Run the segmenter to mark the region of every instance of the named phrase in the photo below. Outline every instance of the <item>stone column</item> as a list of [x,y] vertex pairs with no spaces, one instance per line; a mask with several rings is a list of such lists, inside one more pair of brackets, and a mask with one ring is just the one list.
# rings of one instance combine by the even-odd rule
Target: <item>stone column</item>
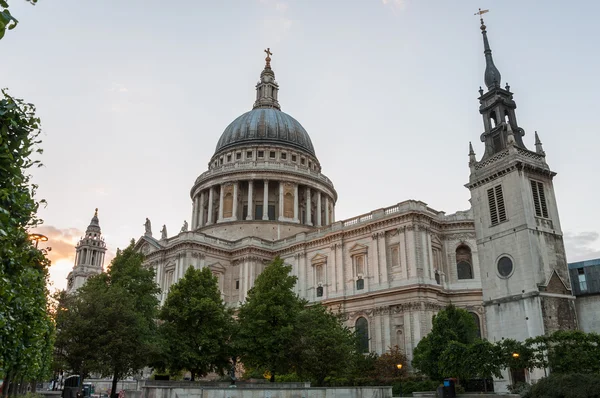
[[298,199],[299,189],[298,184],[295,184],[294,201],[294,222],[298,223],[299,221],[299,197]]
[[329,197],[327,196],[325,196],[325,220],[324,225],[328,225],[330,224],[329,209]]
[[198,208],[199,213],[198,218],[198,222],[197,227],[202,227],[204,223],[204,191],[200,192],[200,196]]
[[247,204],[248,210],[246,220],[252,220],[253,218],[253,180],[249,180],[248,183],[248,206]]
[[336,220],[335,215],[335,201],[334,203],[332,198],[332,222],[333,224]]
[[317,226],[320,227],[321,227],[322,223],[321,222],[321,191],[317,191],[317,210],[316,208],[317,216],[316,220],[317,222]]
[[378,236],[379,263],[379,274],[378,279],[381,284],[387,284],[388,279],[387,256],[387,250],[386,245],[385,232],[381,232]]
[[210,225],[214,223],[213,216],[214,210],[213,212],[214,192],[214,188],[212,185],[209,189],[209,199],[208,208],[207,221],[207,225]]
[[311,204],[312,206],[311,199],[311,189],[307,185],[306,190],[306,225],[311,225],[312,227],[312,223]]
[[427,268],[429,269],[429,278],[431,279],[435,279],[434,263],[433,258],[432,243],[431,236],[432,234],[430,229],[428,228],[425,233],[426,235],[427,252],[428,260],[428,264]]
[[222,222],[223,220],[223,216],[224,196],[224,184],[221,184],[220,187],[219,204],[218,217],[218,221],[216,222]]
[[233,199],[232,214],[232,218],[235,222],[238,218],[238,214],[237,216],[238,208],[238,187],[239,183],[236,181],[233,186]]
[[264,220],[268,220],[268,185],[269,181],[268,180],[264,180],[263,199],[263,210],[262,219]]
[[193,231],[196,227],[197,217],[197,208],[198,198],[196,195],[193,200],[193,205],[191,223],[191,228]]
[[283,187],[283,184],[280,180],[279,185],[279,195],[278,199],[279,215],[278,219],[281,221],[284,217],[284,200],[283,195],[284,191]]
[[406,240],[406,236],[405,227],[399,227],[400,257],[399,262],[401,269],[402,279],[407,279],[411,276],[408,265],[408,254]]

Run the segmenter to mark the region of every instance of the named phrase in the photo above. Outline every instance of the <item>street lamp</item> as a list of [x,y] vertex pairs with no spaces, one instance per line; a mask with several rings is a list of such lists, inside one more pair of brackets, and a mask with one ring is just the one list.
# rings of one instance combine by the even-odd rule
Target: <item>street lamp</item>
[[520,354],[516,352],[514,352],[513,354],[512,352],[512,356],[514,359],[518,359],[520,356]]
[[31,234],[28,235],[28,236],[31,241],[35,241],[35,246],[37,250],[38,247],[39,241],[44,242],[48,241],[48,237],[42,234],[34,233]]
[[[398,376],[400,376],[400,372],[403,366],[401,363],[395,364],[398,371]],[[403,396],[402,392],[402,388],[401,381],[399,381],[399,396],[401,397]]]

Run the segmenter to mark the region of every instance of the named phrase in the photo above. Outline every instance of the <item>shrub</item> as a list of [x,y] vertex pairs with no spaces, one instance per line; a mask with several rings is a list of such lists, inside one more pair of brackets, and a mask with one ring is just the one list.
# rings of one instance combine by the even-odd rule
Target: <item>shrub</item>
[[521,396],[522,398],[526,398],[531,396],[531,384],[524,382],[519,382],[515,384],[506,386],[511,394],[517,394]]
[[399,396],[401,391],[403,396],[407,396],[412,393],[416,391],[436,391],[437,387],[441,384],[437,381],[426,379],[406,379],[405,381],[392,383],[392,396]]
[[549,376],[541,379],[531,387],[531,398],[600,398],[600,390],[598,387],[600,384],[600,375],[596,374],[583,374],[579,373],[565,374],[560,374],[554,373]]

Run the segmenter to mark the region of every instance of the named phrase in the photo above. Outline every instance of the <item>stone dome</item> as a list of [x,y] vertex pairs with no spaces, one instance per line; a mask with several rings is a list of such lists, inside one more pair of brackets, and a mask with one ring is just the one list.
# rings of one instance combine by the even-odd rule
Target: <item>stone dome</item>
[[218,142],[215,151],[216,153],[226,149],[243,146],[264,144],[281,145],[305,151],[311,155],[316,156],[312,142],[308,134],[299,122],[289,115],[275,108],[265,108],[259,107],[245,113],[237,118],[225,129]]

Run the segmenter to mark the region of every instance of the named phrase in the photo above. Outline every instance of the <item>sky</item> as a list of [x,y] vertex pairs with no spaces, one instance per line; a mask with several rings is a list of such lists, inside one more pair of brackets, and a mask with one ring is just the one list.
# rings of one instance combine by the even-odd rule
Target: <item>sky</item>
[[204,172],[221,133],[234,118],[251,109],[255,96],[254,88],[264,64],[264,49],[269,47],[273,54],[271,63],[280,87],[279,98],[282,110],[296,118],[310,134],[324,173],[333,181],[339,196],[335,211],[338,221],[411,199],[421,200],[435,209],[451,213],[468,208],[468,144],[471,140],[479,159],[484,148],[479,139],[483,126],[477,98],[485,66],[479,20],[474,14],[479,8],[491,10],[484,16],[496,66],[514,93],[519,126],[525,129],[525,144],[533,150],[534,130],[540,134],[550,167],[558,173],[554,181],[569,262],[600,257],[600,214],[596,205],[600,194],[597,154],[600,141],[597,113],[600,106],[600,58],[597,22],[600,1],[548,1],[540,2],[473,0],[225,0],[219,1],[175,0],[170,2],[150,0],[41,0],[35,7],[23,1],[12,0],[11,12],[21,23],[1,40],[0,82],[13,95],[35,104],[43,125],[43,167],[32,172],[39,187],[37,198],[49,201],[39,214],[46,221],[39,231],[49,236],[52,286],[63,289],[74,259],[74,247],[97,208],[109,252],[107,258],[143,234],[145,217],[150,218],[156,234],[164,223],[172,236],[191,215],[190,189],[197,176]]

